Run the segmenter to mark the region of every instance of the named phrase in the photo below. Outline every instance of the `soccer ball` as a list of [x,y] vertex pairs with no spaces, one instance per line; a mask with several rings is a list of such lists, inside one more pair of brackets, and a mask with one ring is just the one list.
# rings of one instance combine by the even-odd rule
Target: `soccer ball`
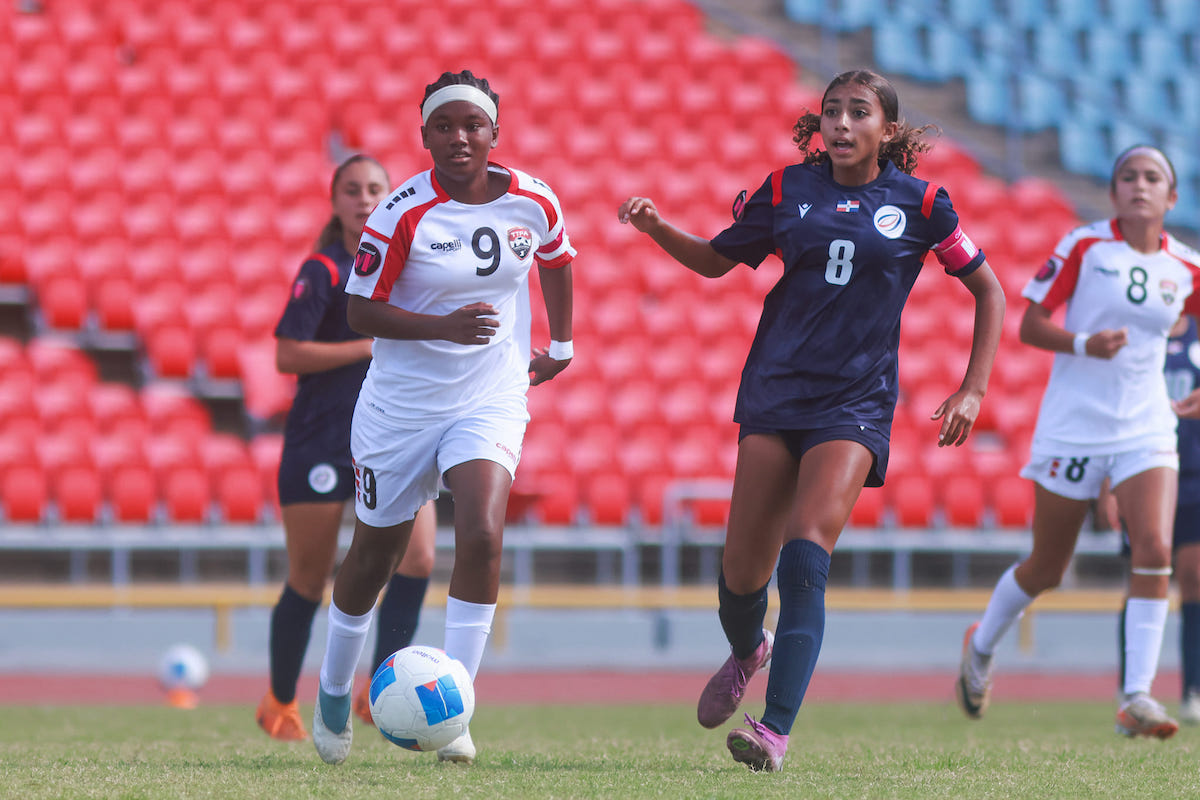
[[206,659],[199,650],[189,644],[178,644],[173,646],[165,653],[160,664],[158,676],[163,688],[169,691],[178,689],[197,690],[205,684],[209,675],[209,667]]
[[411,750],[432,751],[445,746],[467,731],[475,703],[474,690],[465,666],[439,649],[425,646],[410,646],[394,653],[379,666],[372,679],[369,693],[372,717],[383,736],[398,746]]

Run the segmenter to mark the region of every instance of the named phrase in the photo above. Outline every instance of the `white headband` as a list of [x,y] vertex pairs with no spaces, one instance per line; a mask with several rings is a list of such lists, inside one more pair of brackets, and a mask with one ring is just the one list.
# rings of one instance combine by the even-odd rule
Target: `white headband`
[[1144,156],[1149,158],[1157,164],[1168,178],[1173,187],[1176,183],[1176,176],[1174,170],[1166,157],[1161,151],[1154,147],[1146,145],[1133,146],[1121,154],[1114,166],[1113,171],[1114,178],[1127,161],[1134,156]]
[[463,100],[473,103],[483,110],[495,125],[497,118],[497,108],[495,102],[484,92],[473,86],[461,84],[456,84],[443,87],[434,92],[426,98],[421,107],[423,124],[427,124],[429,118],[437,108],[452,101]]

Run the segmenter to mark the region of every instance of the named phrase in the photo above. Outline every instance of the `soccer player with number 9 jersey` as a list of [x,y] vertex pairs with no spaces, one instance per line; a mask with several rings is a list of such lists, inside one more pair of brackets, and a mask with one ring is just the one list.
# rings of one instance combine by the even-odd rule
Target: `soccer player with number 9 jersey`
[[[702,692],[697,711],[699,723],[713,729],[736,712],[750,677],[771,658],[765,714],[728,734],[727,746],[734,759],[756,770],[776,771],[782,767],[790,732],[816,663],[824,629],[824,593],[831,553],[863,486],[881,486],[887,466],[891,423],[897,398],[897,353],[902,309],[930,249],[947,274],[960,280],[976,301],[974,341],[963,382],[931,415],[941,421],[938,437],[941,446],[962,445],[977,418],[1000,337],[1004,308],[1003,291],[981,252],[965,237],[945,189],[910,176],[925,145],[922,133],[901,121],[896,91],[886,79],[866,70],[839,74],[826,89],[819,114],[805,114],[794,129],[805,162],[776,170],[735,212],[736,222],[710,241],[678,229],[661,218],[650,199],[632,196],[619,208],[618,217],[648,235],[671,256],[700,275],[716,278],[743,262],[756,269],[770,253],[783,260],[783,274],[768,296],[742,376],[733,419],[741,425],[738,455],[718,591],[720,620],[732,653]],[[781,608],[774,636],[763,629],[769,580],[776,563]],[[819,132],[825,149],[810,152],[810,141]]]
[[[348,322],[359,333],[374,337],[373,357],[353,415],[351,443],[356,485],[354,538],[335,581],[312,737],[322,760],[339,764],[350,752],[352,729],[348,722],[351,684],[378,594],[408,544],[416,511],[437,494],[442,480],[455,498],[455,556],[446,611],[445,652],[462,662],[474,679],[489,635],[498,595],[504,518],[527,422],[526,393],[529,386],[550,379],[567,367],[572,357],[571,263],[576,253],[567,237],[557,197],[542,181],[488,160],[498,141],[498,97],[486,82],[467,71],[444,74],[427,88],[421,105],[423,141],[434,167],[408,179],[384,197],[366,222],[346,289]],[[524,352],[528,319],[518,312],[531,268],[537,265],[551,334],[550,348]],[[477,753],[469,732],[437,751],[441,760],[470,764]]]
[[[1179,726],[1149,694],[1158,666],[1168,605],[1172,527],[1178,488],[1177,424],[1163,372],[1169,331],[1181,315],[1200,312],[1200,295],[1195,292],[1200,256],[1164,230],[1164,216],[1177,200],[1175,170],[1165,155],[1156,148],[1136,145],[1117,156],[1109,188],[1116,217],[1076,229],[1062,239],[1045,265],[1031,279],[1022,293],[1029,302],[1019,330],[1022,342],[1055,353],[1052,371],[1040,408],[1029,461],[1020,474],[1034,482],[1033,552],[1000,577],[982,619],[967,630],[956,691],[960,706],[970,718],[981,718],[989,701],[994,650],[1000,639],[1037,595],[1058,586],[1072,556],[1081,526],[1107,478],[1127,529],[1131,552],[1131,579],[1124,619],[1125,662],[1123,694],[1116,716],[1116,731],[1122,735],[1170,738]],[[1061,325],[1050,316],[1059,307],[1066,307]]]

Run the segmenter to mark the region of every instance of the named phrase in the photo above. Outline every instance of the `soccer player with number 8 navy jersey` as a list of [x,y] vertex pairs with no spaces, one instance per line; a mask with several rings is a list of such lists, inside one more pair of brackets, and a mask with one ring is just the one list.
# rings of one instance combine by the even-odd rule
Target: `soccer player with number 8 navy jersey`
[[[783,274],[768,296],[743,373],[735,411],[741,434],[718,591],[720,620],[732,653],[702,691],[697,714],[703,727],[718,727],[736,712],[750,677],[771,659],[765,714],[728,734],[727,746],[734,759],[756,770],[777,771],[782,767],[790,732],[817,661],[824,630],[824,594],[831,553],[863,486],[881,486],[886,469],[891,422],[897,397],[897,354],[901,311],[928,251],[972,293],[976,306],[974,341],[963,383],[932,415],[940,420],[939,445],[962,445],[977,418],[999,340],[1004,310],[1003,291],[983,256],[963,233],[945,190],[911,177],[925,132],[901,122],[896,91],[886,79],[868,70],[839,74],[826,89],[819,114],[805,114],[794,129],[805,162],[775,171],[748,200],[732,226],[710,241],[678,229],[661,218],[649,198],[628,198],[617,216],[646,234],[675,259],[704,277],[720,277],[740,262],[756,268],[772,252],[784,262]],[[768,583],[776,564],[781,607],[774,636],[764,629]],[[819,132],[826,149],[810,151],[810,141]]]

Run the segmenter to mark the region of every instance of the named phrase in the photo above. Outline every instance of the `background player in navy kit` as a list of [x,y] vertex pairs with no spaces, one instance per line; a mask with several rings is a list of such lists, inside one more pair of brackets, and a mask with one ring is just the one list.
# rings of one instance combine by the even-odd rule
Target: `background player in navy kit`
[[[292,294],[276,330],[278,370],[299,375],[296,395],[287,419],[278,481],[288,560],[288,577],[272,614],[270,634],[270,689],[257,708],[256,721],[274,739],[299,740],[308,738],[295,701],[296,687],[309,640],[312,622],[335,562],[338,535],[347,501],[353,497],[354,485],[349,447],[351,415],[370,358],[372,340],[352,331],[347,323],[345,287],[363,224],[390,187],[385,168],[369,157],[356,154],[336,168],[331,183],[332,217],[317,239],[315,252],[303,263],[292,287]],[[432,568],[436,522],[432,502],[422,510],[412,546],[391,580],[379,612],[375,664],[411,642]],[[360,701],[355,708],[370,723],[369,704],[363,709]]]
[[[736,711],[750,676],[773,656],[765,715],[730,733],[726,742],[734,758],[754,769],[779,770],[790,732],[816,662],[823,636],[825,585],[831,553],[863,486],[881,486],[887,463],[891,422],[897,397],[897,354],[900,312],[931,248],[949,273],[962,280],[977,304],[974,341],[962,386],[932,413],[940,421],[939,445],[962,445],[977,418],[1000,336],[1004,309],[1003,291],[978,249],[963,235],[946,191],[911,177],[924,133],[900,122],[896,91],[883,77],[865,70],[838,75],[825,90],[820,115],[806,114],[795,126],[795,140],[806,159],[772,174],[750,198],[739,220],[710,241],[679,230],[661,218],[650,199],[631,197],[619,209],[619,219],[650,235],[668,254],[702,276],[719,277],[741,262],[757,267],[769,253],[779,254],[785,272],[769,294],[742,376],[734,417],[742,428],[718,592],[721,622],[733,653],[702,692],[697,716],[704,727],[718,727]],[[769,580],[777,559],[781,607],[775,639],[763,629]],[[819,131],[826,149],[809,153],[809,143]]]
[[[414,515],[443,481],[454,497],[455,555],[447,602],[444,651],[462,662],[473,681],[485,650],[498,597],[505,511],[528,420],[526,396],[529,386],[556,376],[572,358],[571,264],[575,256],[556,196],[547,185],[524,172],[490,162],[489,155],[498,142],[498,97],[486,82],[467,71],[444,74],[427,88],[420,106],[422,142],[431,155],[433,168],[409,177],[381,202],[364,227],[348,288],[347,317],[355,330],[376,337],[372,361],[355,406],[351,437],[357,487],[355,535],[335,582],[313,726],[313,743],[324,762],[341,763],[352,747],[349,697],[374,602],[390,571],[409,545]],[[520,309],[532,267],[537,266],[552,339],[548,350],[527,351],[528,318]],[[471,764],[477,751],[468,732],[438,751],[438,759]]]
[[[1179,456],[1178,499],[1173,529],[1174,569],[1179,592],[1181,617],[1180,625],[1181,689],[1180,721],[1192,725],[1200,724],[1200,418],[1200,398],[1192,394],[1200,385],[1200,345],[1195,317],[1182,316],[1171,331],[1164,370],[1169,395],[1180,418],[1177,431]],[[1119,616],[1118,635],[1119,681],[1123,688],[1125,667],[1125,606]],[[1110,493],[1113,516],[1120,516],[1115,500]],[[1127,538],[1124,545],[1124,555],[1129,555]]]

